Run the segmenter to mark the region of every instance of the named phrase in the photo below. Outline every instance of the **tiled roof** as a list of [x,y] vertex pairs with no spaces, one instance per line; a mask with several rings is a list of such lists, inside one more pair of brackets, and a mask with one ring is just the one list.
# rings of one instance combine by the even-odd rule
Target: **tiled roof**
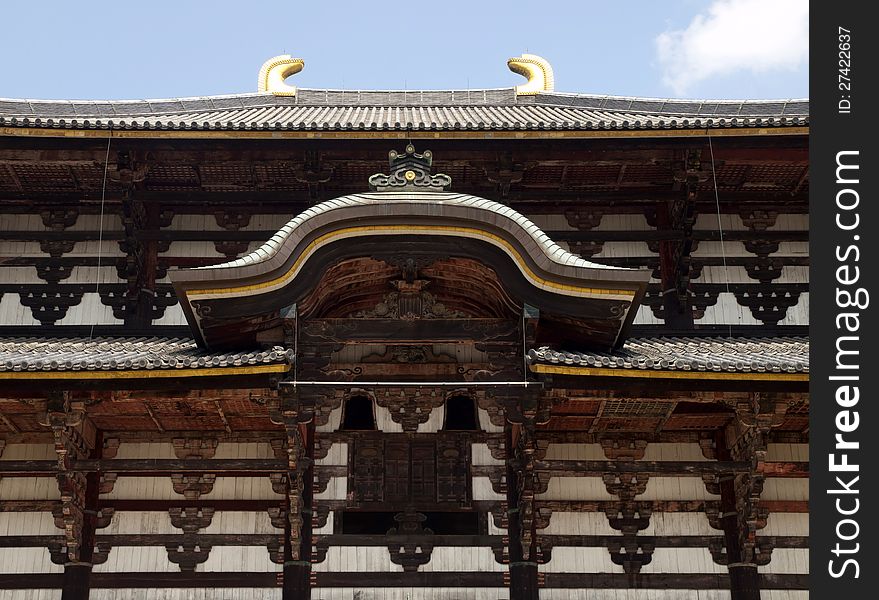
[[557,351],[544,347],[530,350],[528,355],[531,363],[544,363],[592,368],[602,368],[677,371],[729,372],[807,373],[809,369],[809,340],[803,337],[737,338],[719,338],[676,337],[672,338],[636,338],[628,340],[621,349],[610,352],[569,352]]
[[0,99],[0,126],[39,128],[159,130],[324,130],[339,131],[378,130],[567,130],[733,128],[800,126],[808,124],[808,100],[752,101],[676,100],[551,93],[517,97],[513,89],[426,91],[369,91],[313,90],[300,88],[295,97],[277,96],[267,93],[160,100],[121,101],[57,101]]
[[0,372],[45,371],[92,371],[215,368],[288,363],[292,358],[284,347],[276,347],[268,350],[247,352],[213,353],[200,350],[194,340],[174,338],[43,338],[0,338]]
[[[0,371],[57,371],[140,370],[227,367],[274,364],[289,364],[293,359],[291,352],[283,347],[275,347],[266,351],[213,353],[200,350],[193,340],[174,338],[0,338]],[[543,347],[528,352],[530,362],[601,368],[722,372],[808,373],[808,338],[781,337],[761,338],[691,338],[640,338],[628,340],[622,349],[611,352],[562,352]]]

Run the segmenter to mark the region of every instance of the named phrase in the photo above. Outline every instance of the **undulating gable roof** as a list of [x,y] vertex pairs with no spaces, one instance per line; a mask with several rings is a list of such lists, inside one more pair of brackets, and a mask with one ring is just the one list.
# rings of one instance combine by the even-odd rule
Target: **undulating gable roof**
[[368,91],[299,89],[294,97],[262,93],[155,100],[117,101],[65,101],[0,99],[0,126],[18,128],[143,130],[208,130],[437,131],[479,130],[615,130],[767,128],[800,127],[808,125],[809,100],[678,100],[544,92],[525,96],[516,94],[515,88],[432,91]]

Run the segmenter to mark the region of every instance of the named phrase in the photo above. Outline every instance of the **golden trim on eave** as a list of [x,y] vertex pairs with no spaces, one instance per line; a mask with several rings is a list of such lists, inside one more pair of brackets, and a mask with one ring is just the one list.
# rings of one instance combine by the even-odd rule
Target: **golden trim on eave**
[[618,299],[631,301],[637,292],[629,289],[616,289],[612,287],[613,282],[608,282],[608,287],[602,288],[570,285],[551,281],[540,276],[529,267],[521,253],[505,239],[493,233],[471,227],[402,225],[365,225],[340,229],[323,234],[308,244],[285,273],[266,282],[231,287],[191,289],[186,291],[186,299],[207,296],[211,299],[228,296],[237,296],[242,293],[281,287],[296,277],[308,258],[322,246],[329,244],[336,238],[348,238],[360,235],[399,235],[412,232],[419,232],[423,235],[441,235],[458,234],[462,237],[481,239],[500,247],[513,259],[526,279],[539,288],[580,297],[599,297],[603,299]]
[[380,139],[403,140],[426,139],[601,139],[630,138],[722,137],[783,136],[810,134],[808,126],[790,127],[710,129],[662,130],[574,130],[552,131],[543,130],[451,131],[368,131],[364,130],[338,131],[303,130],[151,130],[103,129],[94,130],[23,127],[0,127],[0,136],[28,137],[96,138],[176,139]]
[[69,379],[73,380],[94,379],[142,379],[215,376],[254,375],[273,373],[282,373],[289,370],[290,365],[284,364],[273,364],[271,365],[258,365],[242,367],[226,367],[175,369],[92,371],[10,371],[0,372],[0,379],[25,379],[29,380],[50,379]]
[[533,364],[529,367],[532,372],[581,376],[657,379],[678,379],[763,381],[809,382],[809,373],[733,372],[676,371],[602,368],[594,367],[577,367],[561,365]]

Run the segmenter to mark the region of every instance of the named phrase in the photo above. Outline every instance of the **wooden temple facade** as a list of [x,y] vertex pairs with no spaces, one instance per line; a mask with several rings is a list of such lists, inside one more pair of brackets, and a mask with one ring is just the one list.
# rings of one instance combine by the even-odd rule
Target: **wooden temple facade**
[[546,61],[527,55],[509,62],[528,82],[510,89],[430,91],[353,91],[298,89],[284,82],[303,62],[280,56],[263,66],[258,93],[156,101],[0,101],[0,600],[142,599],[577,600],[805,600],[808,596],[808,103],[804,101],[682,101],[557,93]]

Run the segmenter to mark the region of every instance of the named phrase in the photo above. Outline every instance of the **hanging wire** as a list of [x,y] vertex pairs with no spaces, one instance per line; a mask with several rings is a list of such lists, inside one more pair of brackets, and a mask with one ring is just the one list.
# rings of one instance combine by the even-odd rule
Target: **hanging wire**
[[[726,293],[730,295],[730,285],[726,255],[725,250],[724,236],[721,215],[719,200],[719,194],[717,184],[714,153],[713,152],[713,146],[710,131],[706,130],[709,146],[712,176],[715,199],[717,222],[719,233],[723,268],[725,281]],[[732,338],[732,324],[728,323],[728,337]]]
[[[99,290],[101,279],[103,231],[104,227],[104,216],[106,189],[109,161],[109,157],[112,138],[112,128],[109,132],[105,156],[101,195],[99,228],[98,251],[95,284],[95,293],[99,295]],[[94,333],[96,319],[93,318],[88,339],[91,341]]]

